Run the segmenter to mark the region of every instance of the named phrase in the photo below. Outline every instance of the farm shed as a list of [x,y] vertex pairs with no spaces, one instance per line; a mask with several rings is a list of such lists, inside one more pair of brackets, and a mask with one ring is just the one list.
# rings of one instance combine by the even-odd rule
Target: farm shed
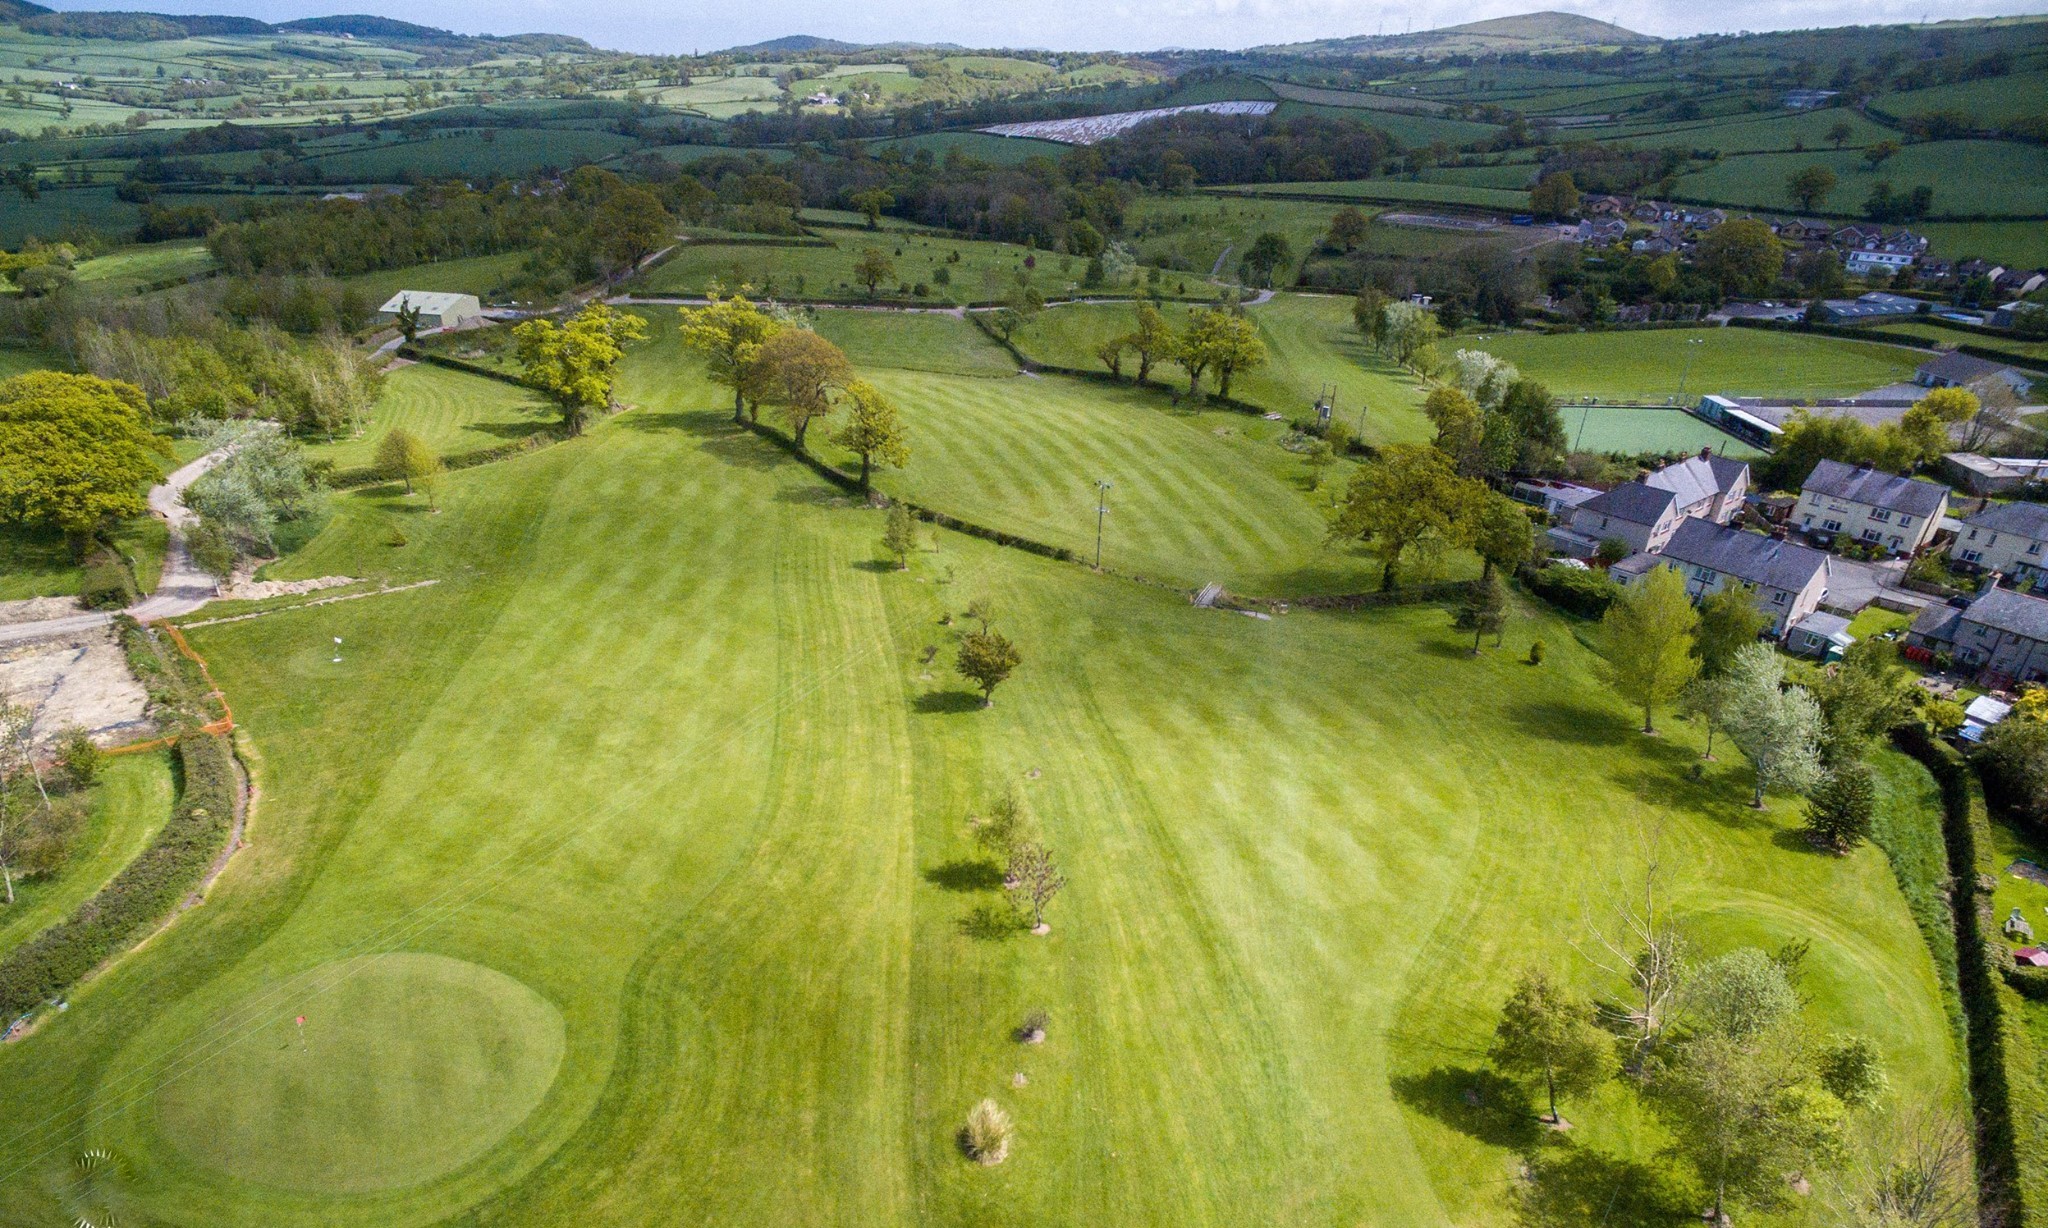
[[379,309],[378,323],[389,324],[397,322],[399,310],[410,307],[419,310],[419,327],[424,330],[453,328],[482,315],[481,306],[476,295],[459,293],[404,290],[396,294]]

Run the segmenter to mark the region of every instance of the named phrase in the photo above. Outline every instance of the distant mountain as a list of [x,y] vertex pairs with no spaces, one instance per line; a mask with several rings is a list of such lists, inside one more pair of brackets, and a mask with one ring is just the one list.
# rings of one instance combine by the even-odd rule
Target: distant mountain
[[721,54],[736,56],[767,56],[817,54],[823,55],[899,51],[912,51],[957,53],[968,49],[953,43],[924,43],[901,41],[867,44],[853,43],[810,35],[790,35],[753,44],[725,49]]
[[1662,40],[1601,20],[1570,13],[1545,11],[1399,35],[1362,35],[1293,44],[1258,47],[1252,51],[1310,56],[1414,56],[1427,59],[1456,55],[1556,52],[1654,43]]
[[592,48],[584,40],[558,35],[470,36],[399,20],[369,15],[340,15],[301,19],[275,24],[247,17],[112,11],[56,11],[25,0],[0,0],[0,22],[17,22],[26,31],[54,36],[134,42],[231,35],[313,34],[400,43],[421,43],[447,47],[503,44],[531,51],[586,51]]

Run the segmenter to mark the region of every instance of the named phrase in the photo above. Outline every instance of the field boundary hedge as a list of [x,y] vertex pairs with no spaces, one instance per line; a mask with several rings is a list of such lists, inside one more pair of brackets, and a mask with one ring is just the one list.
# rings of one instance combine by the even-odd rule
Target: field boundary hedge
[[[546,426],[518,439],[481,448],[446,455],[440,458],[443,468],[450,471],[462,470],[508,459],[568,440],[569,436],[559,426]],[[395,468],[373,464],[336,470],[326,476],[325,481],[329,489],[346,490],[402,480],[404,475]]]
[[[1729,326],[1761,329],[1771,331],[1801,332],[1872,343],[1902,346],[1933,355],[1947,352],[1938,341],[1908,334],[1894,336],[1878,334],[1879,325],[1858,327],[1790,321],[1737,318],[1728,320]],[[2026,369],[2048,370],[2048,363],[2042,359],[1983,345],[1960,343],[1952,348],[1957,352]],[[1924,317],[1914,316],[1913,322],[1926,322]]]
[[2044,1146],[2048,1146],[2048,1089],[2044,1089],[2020,1011],[2019,994],[2003,982],[1999,965],[2011,962],[1995,936],[1992,897],[1997,871],[1988,809],[1979,780],[1958,751],[1934,739],[1922,725],[1909,725],[1894,733],[1895,745],[1927,768],[1940,789],[1951,882],[1951,909],[1956,928],[1959,991],[1963,1002],[1980,1203],[1987,1213],[1983,1221],[2029,1228],[2043,1223],[2048,1166],[2044,1166]]
[[450,356],[420,349],[416,344],[409,343],[400,347],[397,351],[398,356],[411,360],[484,377],[531,391],[535,390],[529,382],[519,376]]
[[230,714],[214,719],[207,710],[212,699],[226,712],[203,662],[174,630],[166,629],[178,652],[165,654],[141,625],[123,618],[118,631],[132,660],[144,653],[157,664],[147,679],[153,707],[175,727],[171,749],[178,794],[170,818],[145,850],[67,917],[0,960],[0,1020],[10,1020],[10,1032],[45,1004],[61,1001],[63,994],[174,911],[180,900],[200,887],[233,828],[241,787],[232,751],[220,728],[233,722]]

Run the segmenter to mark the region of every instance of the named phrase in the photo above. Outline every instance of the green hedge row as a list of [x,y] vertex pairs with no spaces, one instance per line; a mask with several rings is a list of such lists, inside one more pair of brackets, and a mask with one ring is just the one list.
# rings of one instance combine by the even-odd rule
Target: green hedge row
[[[1874,324],[1861,327],[1759,319],[1730,319],[1729,326],[1804,333],[1868,342],[1874,341],[1922,350],[1933,354],[1942,351],[1941,345],[1932,339],[1909,334],[1889,335],[1877,332]],[[2041,369],[2045,366],[2040,358],[1984,345],[1965,343],[1953,347],[1959,352],[1992,361],[2009,364],[2025,369]],[[1915,321],[1926,322],[1928,317],[1914,316]]]
[[13,1021],[60,997],[68,987],[126,947],[172,911],[180,899],[197,887],[230,829],[237,785],[231,755],[224,737],[196,734],[181,739],[173,751],[180,784],[179,798],[171,817],[150,846],[71,916],[0,959],[0,1020]]
[[1557,566],[1539,567],[1525,565],[1517,570],[1517,576],[1530,591],[1559,608],[1587,619],[1600,619],[1620,593],[1620,588],[1606,573],[1596,570]]
[[[450,471],[470,468],[510,458],[566,439],[568,434],[558,427],[547,427],[515,440],[478,449],[450,454],[441,458],[442,466]],[[353,489],[402,480],[403,475],[392,466],[367,465],[332,471],[324,478],[328,487],[339,490]]]
[[1957,933],[1958,983],[1965,1011],[1981,1202],[2002,1215],[1997,1222],[2021,1228],[2042,1224],[2048,1204],[2048,1093],[2041,1081],[2038,1056],[2025,1029],[2021,997],[2000,977],[2000,964],[2010,962],[1994,926],[1992,896],[1997,870],[1988,810],[1979,780],[1960,754],[1915,723],[1894,732],[1896,745],[1929,769],[1941,792]]

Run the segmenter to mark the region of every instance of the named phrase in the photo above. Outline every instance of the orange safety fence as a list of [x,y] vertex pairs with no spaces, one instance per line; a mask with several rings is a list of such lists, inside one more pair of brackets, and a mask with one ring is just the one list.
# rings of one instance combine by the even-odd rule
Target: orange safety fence
[[[152,625],[163,630],[180,653],[196,664],[208,688],[207,695],[218,703],[222,716],[199,727],[199,732],[216,735],[225,734],[235,729],[234,718],[226,697],[212,678],[206,661],[194,650],[178,628],[166,621],[159,620]],[[179,735],[174,734],[150,740],[109,748],[106,753],[112,755],[131,754],[175,745]]]

